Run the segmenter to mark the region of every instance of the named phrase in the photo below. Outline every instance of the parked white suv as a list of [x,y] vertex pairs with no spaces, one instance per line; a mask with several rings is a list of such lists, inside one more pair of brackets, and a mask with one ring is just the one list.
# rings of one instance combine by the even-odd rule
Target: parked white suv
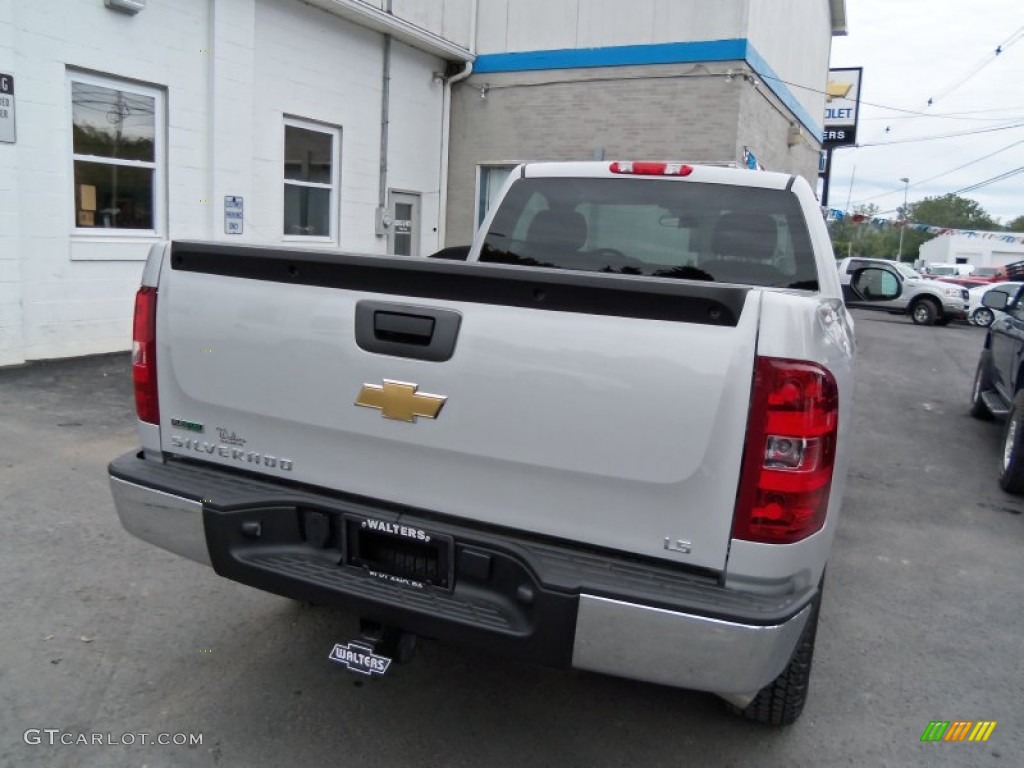
[[[917,325],[945,325],[952,319],[965,319],[968,297],[968,291],[960,286],[931,279],[922,275],[905,263],[887,260],[858,257],[848,257],[838,262],[839,275],[843,288],[844,300],[848,307],[853,307],[884,311],[894,314],[908,314]],[[865,267],[879,267],[892,274],[902,287],[896,299],[865,298],[850,289],[851,274]]]

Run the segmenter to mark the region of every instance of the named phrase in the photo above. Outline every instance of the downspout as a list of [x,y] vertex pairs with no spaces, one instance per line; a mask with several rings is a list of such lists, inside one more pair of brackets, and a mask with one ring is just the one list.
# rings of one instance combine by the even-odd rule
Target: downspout
[[[205,238],[213,241],[217,236],[216,220],[217,216],[216,206],[212,204],[217,191],[217,163],[219,156],[216,145],[218,122],[217,117],[218,109],[223,109],[219,102],[218,96],[216,59],[214,53],[216,49],[216,27],[219,20],[216,0],[210,0],[207,18],[207,53],[205,57],[207,68],[207,133],[206,142],[206,197],[208,197]],[[166,235],[170,239],[170,222],[168,217]]]
[[[442,135],[439,189],[438,249],[445,248],[449,168],[450,135],[451,127],[451,102],[452,86],[468,78],[473,73],[473,60],[466,62],[464,69],[446,80],[443,87],[442,122]],[[469,53],[475,56],[477,37],[477,21],[479,0],[473,0],[471,7]]]
[[[390,119],[391,97],[391,35],[384,35],[384,63],[381,87],[381,157],[380,178],[378,182],[377,197],[377,223],[376,230],[377,236],[387,238],[387,233],[390,222],[387,213],[387,159],[388,123]],[[385,9],[391,12],[391,4],[389,0]]]
[[[384,34],[383,40],[382,92],[381,111],[380,152],[378,205],[375,224],[375,234],[386,238],[390,224],[387,214],[387,185],[388,163],[389,129],[390,88],[391,70],[391,47],[392,39],[390,35]],[[392,0],[385,0],[383,11],[392,14]]]

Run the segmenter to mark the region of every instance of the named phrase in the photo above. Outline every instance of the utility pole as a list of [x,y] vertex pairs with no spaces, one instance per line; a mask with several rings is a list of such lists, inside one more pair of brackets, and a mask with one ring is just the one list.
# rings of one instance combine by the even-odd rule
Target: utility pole
[[822,207],[828,208],[829,202],[829,190],[831,178],[832,156],[833,149],[830,147],[825,150],[826,154],[826,160],[824,173],[822,174],[823,184],[821,202]]
[[905,187],[904,204],[901,213],[901,219],[900,234],[897,261],[902,261],[902,250],[904,234],[907,218],[907,198],[909,182],[909,177],[901,177],[900,181],[904,183]]

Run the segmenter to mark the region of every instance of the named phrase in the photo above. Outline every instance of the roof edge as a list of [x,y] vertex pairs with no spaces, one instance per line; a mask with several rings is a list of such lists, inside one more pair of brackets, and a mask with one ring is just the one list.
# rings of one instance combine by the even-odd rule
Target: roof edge
[[844,36],[848,35],[847,24],[846,4],[845,0],[829,0],[829,5],[831,18],[832,36]]
[[385,34],[422,51],[450,60],[472,61],[476,58],[470,50],[390,13],[385,12],[357,0],[303,0],[308,4],[363,27]]

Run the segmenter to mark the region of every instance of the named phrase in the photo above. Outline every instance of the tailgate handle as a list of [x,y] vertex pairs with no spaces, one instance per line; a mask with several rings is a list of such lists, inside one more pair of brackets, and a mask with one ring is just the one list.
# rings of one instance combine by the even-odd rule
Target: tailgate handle
[[374,335],[375,339],[422,346],[428,346],[431,340],[436,322],[434,318],[428,316],[382,311],[375,311],[374,316]]
[[453,355],[462,316],[456,311],[439,308],[371,301],[360,301],[356,304],[355,335],[357,344],[363,350],[379,354],[440,362],[450,359]]

